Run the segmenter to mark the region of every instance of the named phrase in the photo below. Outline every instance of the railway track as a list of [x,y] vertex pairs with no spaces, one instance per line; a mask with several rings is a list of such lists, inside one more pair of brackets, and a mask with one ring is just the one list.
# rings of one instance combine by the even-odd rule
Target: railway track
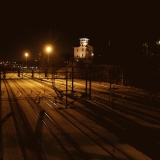
[[[139,92],[135,95],[136,92],[134,91],[129,92],[125,92],[125,90],[119,90],[118,92],[114,92],[114,97],[111,98],[117,97],[116,98],[116,99],[112,104],[112,110],[109,106],[109,100],[105,99],[107,98],[105,97],[109,95],[109,90],[102,94],[101,92],[96,91],[95,92],[93,88],[92,95],[92,99],[93,99],[99,102],[99,103],[102,108],[101,109],[98,105],[98,109],[94,108],[94,104],[89,104],[89,102],[81,99],[80,97],[78,98],[73,96],[73,94],[67,96],[69,97],[83,105],[89,107],[91,106],[90,111],[87,111],[73,104],[69,105],[73,108],[74,108],[80,112],[80,113],[85,115],[95,121],[95,116],[96,116],[102,120],[101,124],[105,123],[110,125],[111,127],[114,123],[114,125],[119,127],[119,129],[115,131],[111,130],[116,134],[117,133],[121,133],[122,136],[121,136],[123,140],[131,144],[140,149],[147,154],[155,158],[159,153],[159,148],[160,150],[159,144],[160,140],[159,135],[160,130],[159,127],[160,121],[159,116],[160,112],[159,108],[157,108],[145,105],[143,91]],[[133,133],[132,140],[128,141],[127,135],[132,135]],[[83,92],[83,90],[77,87],[76,90],[78,93]],[[147,145],[148,143],[150,147],[147,147],[143,150],[145,142],[149,142],[145,144]],[[135,144],[135,139],[140,142],[139,143]],[[107,111],[107,105],[109,110],[111,110],[111,113]],[[152,148],[156,148],[155,149],[153,154]],[[106,119],[106,115],[109,117],[107,121]],[[125,95],[125,98],[122,98],[123,95]],[[93,116],[90,115],[94,112]],[[151,125],[152,126],[148,127],[150,123]],[[97,120],[97,124],[98,122],[100,120]],[[145,124],[146,122],[147,126]]]
[[[94,117],[94,119],[93,119],[96,123],[95,116],[97,116],[97,119],[103,119],[101,124],[106,123],[107,125],[109,121],[112,120],[110,126],[114,124],[115,122],[117,128],[118,124],[120,129],[115,131],[114,133],[121,133],[123,140],[135,146],[135,147],[140,149],[147,154],[147,153],[151,156],[155,158],[160,155],[159,154],[160,147],[159,144],[160,140],[159,135],[160,130],[159,126],[160,122],[159,116],[160,112],[159,108],[154,108],[150,106],[146,106],[145,103],[141,104],[140,103],[134,101],[135,97],[133,93],[133,99],[130,93],[126,94],[124,91],[122,92],[119,91],[117,95],[115,95],[120,97],[115,103],[114,101],[114,106],[112,106],[112,110],[109,114],[107,110],[110,101],[106,100],[106,95],[110,93],[105,94],[105,95],[98,92],[97,93],[93,91],[92,94],[92,98],[102,104],[101,107],[95,107],[93,103],[91,104],[87,101],[78,98],[73,96],[74,95],[68,97],[72,98],[82,104],[88,108],[90,108],[90,111],[88,111],[88,115],[86,109],[77,107],[77,105],[72,104],[72,107],[88,117]],[[127,135],[133,135],[131,141],[128,141]],[[127,98],[123,99],[121,97],[124,93]],[[140,97],[137,98],[141,99],[143,97],[139,92]],[[142,149],[146,143],[146,146],[150,146],[143,149]],[[106,120],[106,114],[109,118],[109,120]],[[136,145],[135,141],[140,141]],[[93,116],[90,115],[94,112]],[[152,149],[155,148],[153,153]],[[79,91],[80,93],[80,88]],[[96,99],[95,97],[96,94]]]
[[26,160],[29,159],[42,160],[43,158],[44,160],[43,155],[39,154],[43,152],[37,143],[34,139],[34,135],[26,116],[22,109],[21,104],[20,106],[18,99],[17,101],[17,97],[13,91],[13,89],[8,82],[9,81],[4,80],[4,83],[8,97],[11,112],[15,126],[17,136],[20,147],[21,153],[21,158]]
[[[70,138],[67,135],[60,127],[51,117],[47,112],[45,109],[43,109],[40,105],[35,102],[35,99],[30,97],[26,96],[26,99],[36,114],[39,118],[39,121],[42,121],[44,126],[47,128],[51,135],[57,142],[63,151],[67,155],[65,155],[67,159],[84,159],[88,159],[80,150],[76,145],[74,141]],[[19,82],[18,83],[14,81],[13,83],[17,86],[23,95],[30,95],[20,86],[24,85],[24,83],[23,81]],[[41,132],[43,132],[38,129],[34,133],[36,137],[35,138],[40,145],[41,143],[41,134],[39,137],[39,133]],[[44,99],[46,99],[45,97]]]
[[[116,141],[122,143],[127,143],[147,155],[153,158],[159,156],[159,144],[158,146],[159,138],[159,111],[156,107],[151,111],[151,107],[140,104],[134,101],[135,96],[131,93],[128,94],[123,91],[118,90],[112,98],[116,98],[113,105],[111,106],[108,99],[109,91],[107,86],[104,92],[95,84],[93,85],[92,96],[92,100],[85,99],[80,95],[84,90],[84,82],[80,81],[75,83],[80,83],[80,85],[74,85],[74,94],[69,91],[67,96],[65,90],[65,81],[56,82],[56,88],[53,87],[52,82],[43,81],[23,80],[10,80],[14,97],[21,107],[21,114],[25,117],[23,125],[27,126],[25,132],[28,137],[35,135],[40,138],[35,138],[35,145],[39,145],[40,148],[36,151],[43,153],[44,147],[45,146],[42,138],[44,126],[54,141],[61,149],[60,149],[64,154],[63,156],[67,159],[88,159],[93,158],[84,147],[81,142],[78,141],[79,137],[83,137],[86,141],[82,140],[84,144],[90,143],[90,146],[97,149],[103,158],[108,157],[115,159],[119,158],[132,159],[132,155],[128,154],[120,147],[119,147],[114,143],[105,135],[94,129],[93,122],[96,127],[107,133],[107,130],[120,138]],[[29,105],[37,118],[37,124],[34,131],[31,122],[27,119],[27,115],[26,110],[22,109],[22,104],[24,101]],[[157,125],[157,129],[153,128],[148,128],[148,126],[143,126],[144,122],[152,125]],[[69,135],[68,127],[76,131],[77,135]],[[54,89],[64,95],[62,99],[58,98],[57,92]],[[137,93],[137,98],[141,99],[141,93]],[[124,94],[130,98],[120,98]],[[47,158],[45,154],[40,156],[43,159]],[[66,95],[68,99],[67,102],[68,111],[66,108]],[[38,97],[40,97],[40,102],[36,101]],[[140,124],[140,120],[144,120],[143,124]],[[63,120],[58,121],[61,116]],[[145,147],[143,146],[149,144],[149,146]],[[155,151],[152,151],[153,147]],[[24,148],[24,153],[26,152]],[[15,112],[19,112],[15,110]]]

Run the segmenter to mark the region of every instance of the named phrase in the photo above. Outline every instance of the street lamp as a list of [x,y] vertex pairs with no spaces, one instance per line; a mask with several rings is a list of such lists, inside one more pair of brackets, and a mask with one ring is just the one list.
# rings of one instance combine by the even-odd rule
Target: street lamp
[[159,38],[156,43],[158,47],[157,57],[158,55],[159,57],[159,53],[160,43],[160,38]]
[[47,46],[46,49],[46,51],[48,55],[48,66],[49,64],[49,54],[51,53],[52,49],[52,47],[51,46]]
[[27,61],[28,53],[25,53],[26,61],[26,67],[27,65]]
[[160,45],[160,38],[159,38],[156,43],[159,47]]

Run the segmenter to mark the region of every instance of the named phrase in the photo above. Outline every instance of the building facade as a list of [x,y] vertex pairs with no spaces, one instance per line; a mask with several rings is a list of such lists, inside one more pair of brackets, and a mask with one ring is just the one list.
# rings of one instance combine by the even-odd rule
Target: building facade
[[93,60],[94,56],[93,49],[93,47],[88,44],[89,40],[88,38],[81,38],[79,39],[80,41],[80,46],[78,47],[74,47],[74,59],[86,61],[89,61]]

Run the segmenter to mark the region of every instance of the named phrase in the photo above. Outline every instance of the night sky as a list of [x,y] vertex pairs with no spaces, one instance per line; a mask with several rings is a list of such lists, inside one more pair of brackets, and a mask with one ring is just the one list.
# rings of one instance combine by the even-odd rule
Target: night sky
[[[67,52],[73,54],[73,47],[79,46],[79,38],[89,38],[89,44],[95,48],[95,56],[99,58],[102,63],[130,64],[134,62],[139,62],[143,61],[143,53],[142,48],[143,42],[149,41],[153,43],[160,38],[160,27],[159,23],[160,21],[158,4],[152,1],[141,1],[141,3],[138,1],[104,1],[100,0],[98,1],[77,1],[75,3],[67,1],[63,2],[37,1],[23,1],[19,2],[14,1],[6,2],[1,2],[0,9],[0,17],[1,21],[0,34],[0,61],[23,61],[24,57],[24,52],[26,51],[30,53],[30,59],[36,59],[40,53],[44,54],[43,51],[45,44],[49,43],[54,46],[54,53],[50,56],[54,59],[54,55],[58,55],[61,59]],[[107,46],[109,41],[111,41],[111,46]]]

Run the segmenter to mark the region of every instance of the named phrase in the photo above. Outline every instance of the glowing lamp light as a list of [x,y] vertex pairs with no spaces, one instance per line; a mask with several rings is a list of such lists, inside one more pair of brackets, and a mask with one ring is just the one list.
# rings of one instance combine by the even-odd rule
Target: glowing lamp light
[[25,53],[26,61],[26,67],[27,65],[27,58],[29,54],[27,53]]
[[28,57],[28,53],[25,53],[25,56]]
[[48,65],[49,63],[49,55],[52,51],[52,47],[53,49],[52,45],[46,45],[45,47],[45,51],[48,55]]
[[160,39],[155,43],[158,45],[160,45]]
[[50,50],[52,50],[50,46],[49,45],[46,49],[46,50],[48,53],[52,51]]

